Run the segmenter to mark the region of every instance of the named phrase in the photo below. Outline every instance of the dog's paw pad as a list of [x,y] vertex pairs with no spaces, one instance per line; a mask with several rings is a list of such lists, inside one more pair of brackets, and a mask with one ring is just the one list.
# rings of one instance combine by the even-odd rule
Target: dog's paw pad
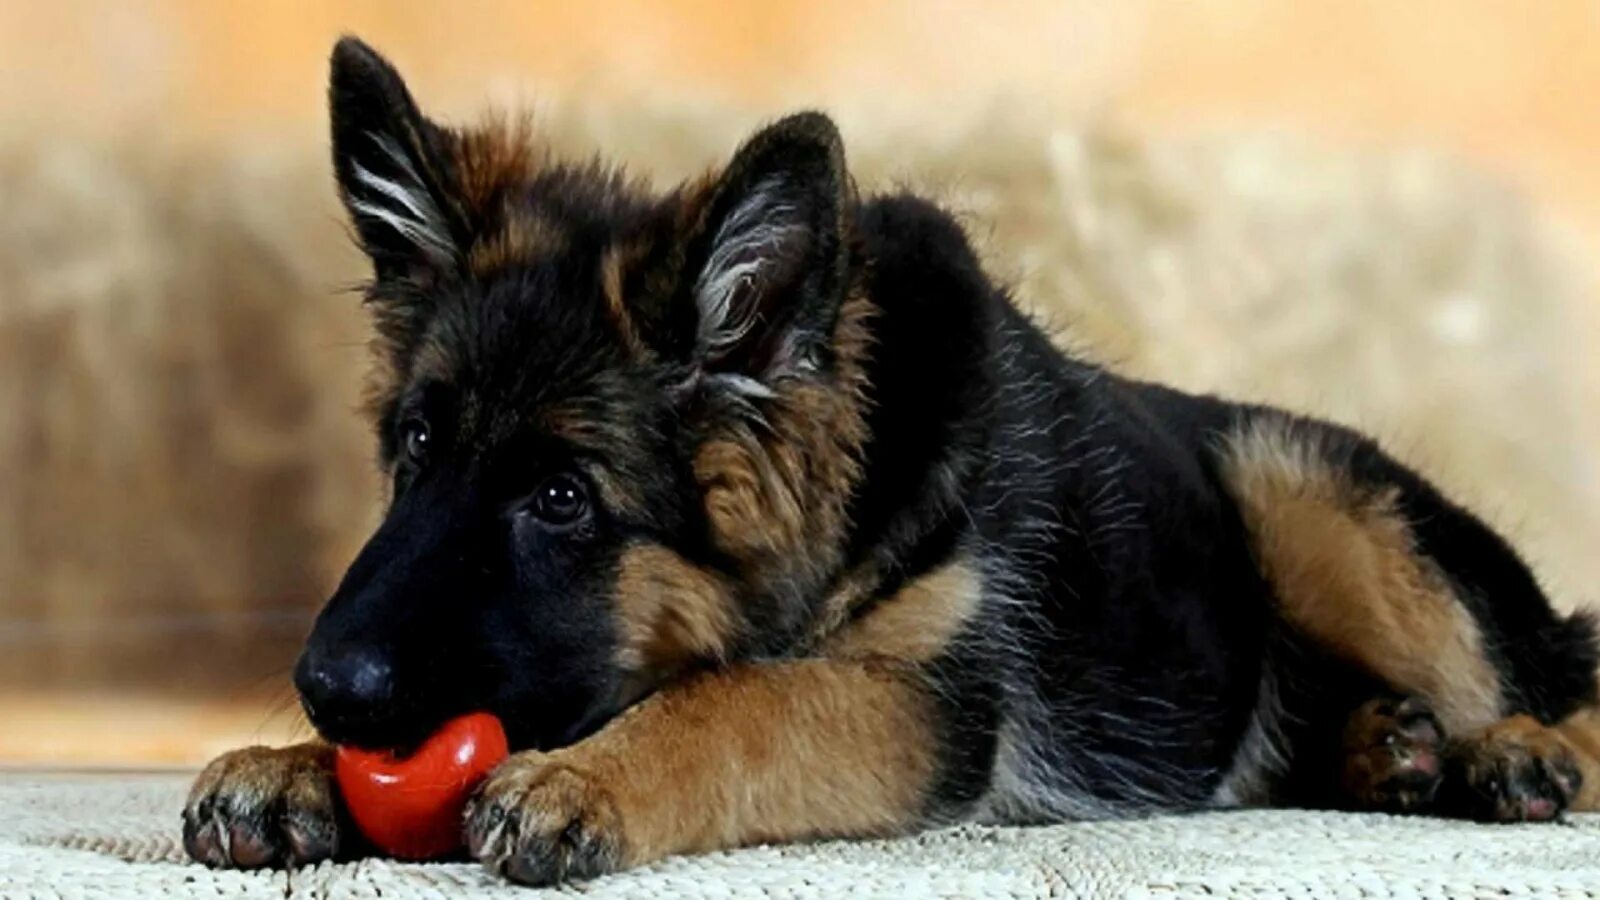
[[1352,716],[1345,733],[1345,758],[1342,787],[1347,798],[1358,808],[1392,812],[1414,812],[1425,808],[1433,802],[1443,777],[1442,743],[1443,731],[1428,705],[1418,697],[1371,700]]
[[1554,820],[1570,805],[1582,783],[1582,778],[1569,750],[1558,741],[1544,739],[1535,732],[1524,738],[1492,734],[1485,738],[1465,743],[1456,750],[1451,761],[1454,800],[1461,814],[1484,821],[1509,822],[1534,822]]

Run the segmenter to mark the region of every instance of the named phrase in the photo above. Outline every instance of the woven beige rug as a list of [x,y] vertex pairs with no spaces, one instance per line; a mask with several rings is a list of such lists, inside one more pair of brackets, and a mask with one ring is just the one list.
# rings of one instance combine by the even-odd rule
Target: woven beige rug
[[1285,811],[1242,812],[1031,828],[956,828],[902,840],[757,848],[673,861],[543,894],[506,885],[468,864],[413,865],[374,860],[285,872],[217,872],[186,862],[178,837],[178,812],[189,778],[179,775],[45,776],[0,775],[0,898],[154,897],[377,898],[396,900],[466,896],[534,897],[558,892],[595,897],[1058,897],[1361,898],[1600,897],[1600,815],[1581,816],[1556,826],[1483,826],[1427,819]]

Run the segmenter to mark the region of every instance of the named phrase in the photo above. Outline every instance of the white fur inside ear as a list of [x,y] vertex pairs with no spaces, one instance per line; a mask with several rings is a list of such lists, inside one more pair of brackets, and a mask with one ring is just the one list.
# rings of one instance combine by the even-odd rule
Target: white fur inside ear
[[456,258],[456,251],[443,215],[408,157],[390,136],[368,132],[370,136],[386,156],[396,164],[404,175],[400,180],[379,176],[357,162],[353,162],[354,177],[370,191],[351,195],[350,204],[356,214],[385,224],[417,248],[432,262],[439,265],[448,265]]
[[793,249],[790,242],[803,239],[804,228],[797,216],[797,208],[782,197],[783,180],[775,176],[759,181],[727,216],[714,235],[709,259],[696,281],[695,290],[698,312],[697,343],[702,359],[716,359],[726,354],[757,325],[761,284]]

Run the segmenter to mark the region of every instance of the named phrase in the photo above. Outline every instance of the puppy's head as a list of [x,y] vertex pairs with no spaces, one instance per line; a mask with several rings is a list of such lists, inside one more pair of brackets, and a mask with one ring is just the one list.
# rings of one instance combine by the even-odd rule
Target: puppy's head
[[314,725],[332,740],[375,746],[410,744],[456,713],[486,708],[504,719],[515,746],[555,746],[578,739],[676,671],[748,650],[773,649],[806,627],[810,601],[839,563],[846,503],[858,473],[865,312],[850,231],[853,201],[837,132],[821,114],[798,114],[758,132],[721,171],[659,195],[601,165],[568,166],[548,161],[523,128],[501,124],[466,130],[444,128],[423,117],[395,70],[366,45],[348,38],[334,50],[330,91],[334,162],[339,188],[375,276],[368,290],[378,367],[372,405],[382,466],[391,485],[389,510],[319,617],[297,668],[296,682]]

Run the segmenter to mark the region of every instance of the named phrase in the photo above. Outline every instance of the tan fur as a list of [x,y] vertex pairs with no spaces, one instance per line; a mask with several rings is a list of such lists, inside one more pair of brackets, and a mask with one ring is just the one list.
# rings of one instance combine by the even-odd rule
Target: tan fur
[[251,868],[276,862],[294,864],[314,862],[338,853],[340,842],[340,815],[334,776],[334,747],[319,741],[278,748],[255,746],[229,752],[209,763],[196,779],[184,808],[184,844],[191,856],[210,865]]
[[514,210],[507,213],[499,227],[478,236],[468,255],[468,264],[472,271],[481,277],[487,277],[496,271],[512,265],[527,263],[560,254],[567,246],[569,237],[558,224],[525,210]]
[[884,576],[875,561],[869,560],[851,568],[834,578],[827,593],[818,607],[811,628],[808,647],[818,647],[842,628],[863,604],[876,597]]
[[629,309],[624,290],[625,273],[643,254],[643,247],[637,244],[626,244],[608,247],[601,260],[601,281],[607,315],[633,358],[641,360],[649,358],[651,354]]
[[982,586],[981,578],[969,561],[959,560],[945,565],[911,582],[889,597],[882,599],[858,620],[839,630],[823,644],[823,654],[839,658],[886,658],[910,662],[925,662],[939,655],[978,610]]
[[1583,779],[1582,785],[1570,808],[1579,811],[1600,811],[1600,709],[1591,707],[1577,711],[1556,725],[1553,730],[1570,751]]
[[450,147],[456,178],[457,196],[469,218],[478,221],[501,206],[508,192],[531,181],[542,165],[544,154],[535,138],[530,120],[522,117],[491,117],[475,128],[451,133],[453,140]]
[[623,637],[620,663],[625,671],[665,674],[692,660],[720,658],[735,630],[738,619],[731,588],[714,572],[691,564],[674,551],[658,544],[641,544],[625,549],[617,566],[616,613]]
[[326,803],[329,799],[307,784],[332,772],[334,751],[331,745],[319,741],[278,748],[252,746],[228,752],[210,763],[197,778],[190,791],[191,804],[205,797],[226,794],[230,803],[242,809],[262,807],[274,802]]
[[1418,553],[1410,528],[1396,508],[1396,489],[1358,486],[1323,457],[1319,447],[1281,425],[1258,425],[1233,436],[1224,452],[1224,474],[1252,534],[1259,563],[1272,584],[1285,619],[1340,656],[1385,679],[1394,689],[1427,697],[1447,731],[1481,728],[1498,718],[1502,699],[1498,674],[1485,655],[1478,627],[1433,562]]
[[[1592,811],[1600,809],[1600,710],[1586,707],[1553,726],[1546,725],[1529,715],[1516,715],[1502,720],[1463,741],[1471,747],[1461,755],[1469,769],[1474,766],[1493,767],[1498,759],[1508,753],[1525,753],[1553,764],[1574,766],[1581,778],[1581,785],[1568,807],[1572,811]],[[1475,773],[1468,771],[1469,780]]]
[[543,156],[527,118],[490,118],[477,128],[452,133],[454,140],[450,148],[456,177],[454,198],[461,204],[461,212],[477,231],[467,255],[468,268],[483,277],[509,265],[554,255],[566,248],[567,236],[557,224],[520,207],[515,201],[518,190],[532,181],[542,166]]
[[[504,798],[529,818],[577,822],[585,841],[619,849],[624,865],[638,865],[667,855],[822,836],[890,835],[910,827],[919,816],[921,799],[935,771],[931,702],[899,669],[872,664],[813,660],[740,667],[698,675],[674,684],[629,710],[587,741],[549,754],[519,753],[499,769],[484,789],[485,802]],[[559,771],[560,791],[542,788],[550,771]]]
[[859,453],[866,434],[863,413],[864,361],[869,341],[867,322],[873,308],[868,298],[856,292],[843,302],[833,337],[837,368],[831,380],[791,379],[772,385],[777,397],[762,404],[765,428],[742,423],[730,425],[700,446],[693,462],[693,472],[703,491],[714,542],[720,550],[769,577],[783,579],[817,579],[836,563],[846,503],[860,474]]

